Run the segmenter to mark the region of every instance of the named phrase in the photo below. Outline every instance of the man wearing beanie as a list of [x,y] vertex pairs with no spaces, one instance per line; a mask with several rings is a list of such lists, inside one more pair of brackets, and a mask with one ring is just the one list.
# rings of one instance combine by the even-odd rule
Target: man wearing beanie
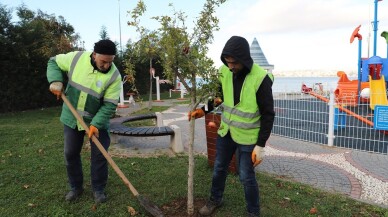
[[[111,40],[101,40],[94,44],[94,52],[76,51],[64,54],[59,54],[53,57],[48,61],[47,72],[47,78],[50,85],[49,90],[59,99],[63,91],[71,103],[89,127],[89,134],[87,135],[91,144],[91,185],[95,202],[102,203],[106,201],[107,197],[104,190],[107,183],[108,173],[108,168],[107,161],[103,155],[91,139],[92,135],[96,136],[107,151],[110,144],[110,139],[108,130],[110,118],[114,115],[119,99],[121,88],[121,76],[113,61],[116,54],[116,46]],[[68,201],[73,201],[80,197],[84,190],[82,163],[80,153],[84,142],[85,130],[73,115],[67,105],[63,104],[60,120],[64,125],[64,154],[70,190],[64,198]],[[65,90],[63,87],[65,75],[68,81]]]

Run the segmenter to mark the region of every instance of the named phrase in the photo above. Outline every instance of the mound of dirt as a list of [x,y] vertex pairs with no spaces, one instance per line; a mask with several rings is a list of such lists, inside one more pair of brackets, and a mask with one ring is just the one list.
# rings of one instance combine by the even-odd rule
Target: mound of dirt
[[[189,216],[187,213],[187,198],[181,198],[176,200],[175,200],[168,204],[162,205],[161,209],[163,213],[166,217],[184,217]],[[200,217],[199,213],[198,212],[200,208],[205,205],[206,201],[206,199],[200,198],[195,198],[194,201],[194,215],[190,216],[191,217]]]

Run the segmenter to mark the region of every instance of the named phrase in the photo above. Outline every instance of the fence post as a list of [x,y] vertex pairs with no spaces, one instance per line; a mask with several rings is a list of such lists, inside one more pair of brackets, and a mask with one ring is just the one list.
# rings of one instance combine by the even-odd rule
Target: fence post
[[329,102],[329,115],[328,138],[328,146],[333,146],[334,138],[335,138],[334,133],[334,93],[331,89],[330,91]]

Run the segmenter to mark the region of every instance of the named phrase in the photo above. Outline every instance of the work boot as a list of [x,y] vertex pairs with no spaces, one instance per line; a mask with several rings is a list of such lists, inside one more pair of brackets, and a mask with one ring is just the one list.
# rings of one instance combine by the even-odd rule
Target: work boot
[[94,197],[96,203],[103,203],[107,201],[107,198],[104,192],[102,191],[96,191],[93,193]]
[[210,200],[207,201],[206,205],[202,207],[199,211],[199,214],[202,216],[210,216],[216,209],[222,205],[222,200],[218,202],[216,202],[210,199]]
[[82,187],[81,189],[78,189],[72,190],[66,194],[65,199],[67,201],[73,201],[82,195],[83,191]]

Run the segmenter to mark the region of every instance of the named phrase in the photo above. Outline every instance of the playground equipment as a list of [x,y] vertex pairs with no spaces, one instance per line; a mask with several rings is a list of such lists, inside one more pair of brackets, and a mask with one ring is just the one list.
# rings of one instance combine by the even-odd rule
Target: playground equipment
[[183,100],[185,99],[184,96],[187,92],[186,88],[184,86],[178,79],[176,82],[175,89],[169,89],[169,96],[171,99],[172,95],[172,92],[180,92],[180,98],[177,99],[179,100]]
[[[340,71],[336,74],[339,78],[338,85],[334,92],[335,94],[337,103],[346,106],[356,106],[361,102],[369,102],[370,107],[373,111],[376,105],[388,105],[387,96],[387,88],[385,79],[388,75],[388,58],[382,58],[376,55],[377,37],[378,24],[377,17],[378,0],[374,0],[375,9],[375,13],[373,25],[374,39],[373,56],[369,58],[361,58],[362,37],[359,32],[361,25],[355,28],[350,38],[350,43],[352,43],[356,37],[359,41],[358,46],[358,80],[349,80],[345,72]],[[370,97],[361,97],[361,91],[366,88],[370,88]],[[388,44],[388,32],[384,32],[380,35],[385,38]],[[387,57],[388,55],[388,49],[387,51]]]
[[313,89],[309,87],[308,88],[306,84],[302,83],[301,92],[305,94],[309,94]]
[[[154,101],[160,102],[164,101],[160,99],[160,84],[168,83],[169,84],[172,82],[168,80],[161,80],[160,81],[159,76],[155,76],[155,70],[156,69],[152,68],[151,67],[150,72],[152,75],[152,77],[156,80],[155,84],[156,82],[156,89],[157,99]],[[171,96],[171,93],[170,94]]]
[[314,92],[318,93],[322,95],[324,94],[323,85],[322,83],[314,83],[313,86],[313,88],[312,88]]
[[184,93],[185,95],[187,91],[184,86],[181,82],[177,81],[177,84],[175,89],[170,89],[169,91],[169,95],[170,99],[172,96],[172,92],[176,92],[176,91],[180,92],[180,98],[177,99],[184,99]]
[[340,78],[337,84],[337,88],[335,89],[334,93],[336,97],[336,102],[342,105],[347,106],[355,106],[360,102],[366,102],[369,100],[366,98],[359,98],[358,91],[358,90],[362,90],[366,88],[369,88],[369,82],[361,82],[358,80],[349,80],[346,73],[342,71],[338,71],[336,75]]
[[[344,107],[346,106],[338,105],[337,103],[337,106],[338,110],[346,113],[367,124],[371,126],[374,126],[374,123],[370,121],[366,118],[365,118],[350,110],[346,108]],[[314,92],[311,92],[310,94],[323,101],[327,103],[329,103],[329,99],[318,94]]]
[[132,102],[131,100],[131,99],[127,100],[124,99],[124,89],[123,87],[126,82],[127,82],[128,78],[127,74],[126,76],[123,77],[121,84],[120,101],[118,104],[118,108],[128,108],[129,106],[124,104],[127,102],[128,103],[132,103],[133,100],[133,104],[134,102],[132,95],[131,98],[132,96]]
[[[374,0],[375,8],[375,13],[373,25],[374,39],[373,56],[369,58],[361,58],[362,35],[359,32],[361,25],[355,28],[350,38],[350,43],[352,43],[357,37],[359,42],[358,57],[358,80],[349,80],[345,72],[341,71],[336,73],[339,78],[337,87],[334,92],[337,111],[337,117],[342,111],[341,119],[345,113],[373,127],[378,130],[385,130],[386,133],[388,129],[388,120],[387,116],[388,112],[387,85],[385,78],[388,74],[388,59],[377,56],[376,53],[378,23],[377,18],[377,10],[379,0]],[[346,108],[348,106],[358,106],[361,102],[369,103],[370,110],[373,110],[373,122]],[[310,94],[321,100],[328,102],[328,99],[312,90]],[[380,35],[384,37],[387,43],[387,58],[388,56],[388,32],[384,32]],[[336,126],[344,127],[346,120],[345,120]]]
[[364,88],[360,93],[360,97],[366,99],[366,100],[370,98],[370,88]]

